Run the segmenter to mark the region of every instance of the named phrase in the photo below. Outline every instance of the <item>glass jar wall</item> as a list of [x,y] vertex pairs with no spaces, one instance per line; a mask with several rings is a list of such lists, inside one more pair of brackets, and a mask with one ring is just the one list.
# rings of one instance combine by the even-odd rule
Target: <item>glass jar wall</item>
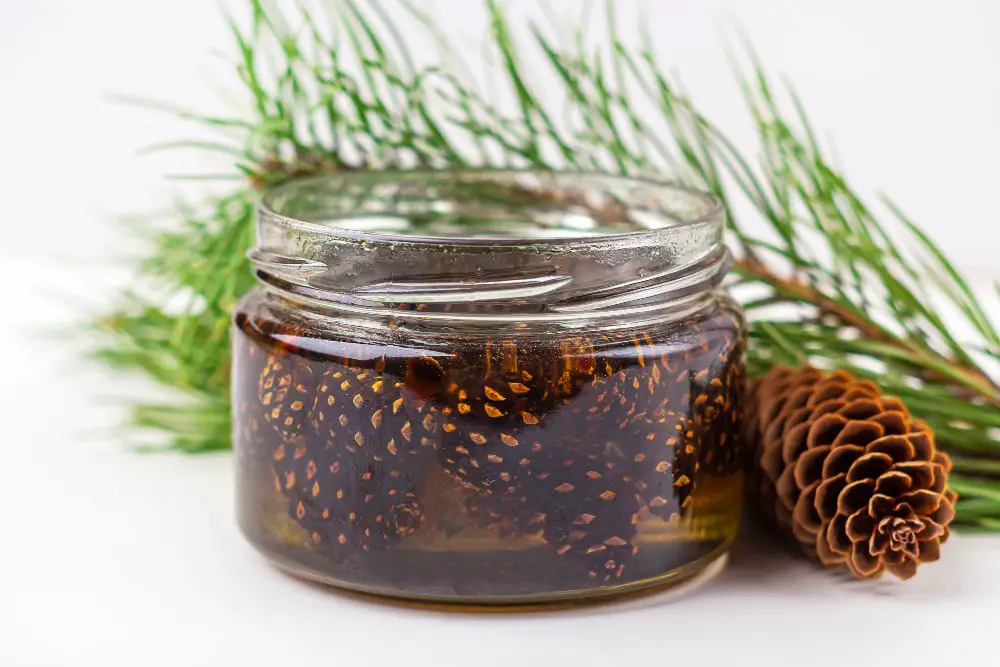
[[261,284],[235,310],[233,395],[239,522],[247,538],[273,562],[297,575],[351,589],[391,596],[478,604],[540,602],[610,594],[682,579],[701,570],[725,552],[737,532],[744,452],[737,437],[744,372],[744,327],[739,309],[719,287],[730,260],[721,241],[723,214],[713,198],[666,184],[595,176],[509,172],[409,173],[328,176],[292,182],[270,191],[259,208],[258,245],[251,253]]

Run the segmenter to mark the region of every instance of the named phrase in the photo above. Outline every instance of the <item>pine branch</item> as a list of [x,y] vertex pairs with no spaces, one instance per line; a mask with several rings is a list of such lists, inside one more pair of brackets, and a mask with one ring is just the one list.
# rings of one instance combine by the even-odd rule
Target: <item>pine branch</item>
[[[357,169],[476,166],[593,170],[632,175],[661,175],[714,192],[733,213],[749,201],[755,213],[748,220],[730,219],[739,283],[757,290],[744,304],[751,318],[751,372],[762,373],[778,362],[839,367],[877,380],[887,392],[897,394],[935,429],[940,445],[955,456],[959,522],[976,529],[1000,530],[1000,384],[1000,331],[958,270],[925,233],[889,201],[876,213],[826,158],[802,104],[790,87],[782,95],[748,46],[752,67],[737,79],[758,135],[758,160],[746,156],[662,70],[648,34],[638,47],[619,38],[611,2],[605,3],[608,31],[601,39],[587,37],[583,25],[567,25],[570,39],[560,41],[542,26],[512,24],[498,1],[484,0],[499,77],[486,98],[479,83],[447,60],[458,53],[427,15],[405,0],[334,0],[284,15],[259,0],[249,0],[251,22],[245,29],[230,21],[237,57],[232,68],[248,94],[247,117],[223,118],[179,110],[180,117],[226,133],[226,141],[176,142],[187,149],[219,151],[233,159],[232,177],[241,182],[230,195],[209,201],[205,207],[180,207],[173,227],[148,233],[149,254],[139,274],[153,289],[122,294],[114,311],[97,323],[107,342],[96,354],[115,368],[138,371],[182,394],[175,404],[136,405],[132,425],[165,434],[168,446],[190,452],[228,447],[228,328],[230,309],[253,282],[244,253],[252,242],[253,201],[261,188],[299,175]],[[526,49],[536,49],[549,71],[540,74],[562,90],[565,111],[544,101],[537,93],[539,77],[524,66]],[[415,63],[410,44],[421,35],[438,47],[442,62]],[[655,106],[655,114],[637,114],[641,99]]]
[[915,345],[904,343],[853,307],[844,307],[843,303],[831,298],[804,281],[779,275],[759,261],[743,259],[735,262],[735,270],[746,278],[768,284],[776,293],[778,300],[770,300],[766,305],[772,306],[785,300],[813,306],[824,316],[832,316],[843,326],[857,330],[868,343],[880,343],[899,350],[903,354],[912,355],[914,365],[924,367],[919,376],[924,380],[941,383],[957,382],[965,388],[955,394],[971,400],[980,399],[1000,409],[1000,386],[980,369],[964,360],[955,360],[944,357]]

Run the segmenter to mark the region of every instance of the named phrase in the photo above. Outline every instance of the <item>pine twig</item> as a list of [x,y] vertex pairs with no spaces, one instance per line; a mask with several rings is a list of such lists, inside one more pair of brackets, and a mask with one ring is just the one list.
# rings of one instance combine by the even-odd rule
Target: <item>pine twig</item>
[[[928,353],[912,345],[901,343],[897,338],[854,310],[844,308],[841,303],[828,297],[808,283],[799,279],[780,276],[758,260],[742,259],[734,263],[734,269],[745,277],[770,285],[784,299],[814,306],[822,314],[833,316],[844,326],[855,329],[866,339],[898,347],[906,353],[915,355],[915,360],[925,359]],[[923,369],[921,378],[933,382],[948,382],[956,375],[964,378],[966,387],[957,389],[955,395],[972,400],[980,399],[1000,409],[1000,385],[981,370],[962,362],[950,359],[940,359],[936,362],[946,364],[952,368],[951,373],[945,374],[930,368]],[[775,301],[770,301],[768,305],[774,305]]]

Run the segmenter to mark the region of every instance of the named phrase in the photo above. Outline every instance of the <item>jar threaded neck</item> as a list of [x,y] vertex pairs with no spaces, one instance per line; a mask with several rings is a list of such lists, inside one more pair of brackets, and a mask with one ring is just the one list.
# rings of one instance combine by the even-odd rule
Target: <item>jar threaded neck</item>
[[685,308],[717,288],[732,262],[722,240],[725,217],[721,205],[712,196],[667,183],[603,175],[507,171],[340,173],[292,181],[266,192],[258,211],[258,245],[248,253],[259,279],[270,289],[324,307],[376,315],[405,311],[409,317],[428,319],[525,320],[590,320]]

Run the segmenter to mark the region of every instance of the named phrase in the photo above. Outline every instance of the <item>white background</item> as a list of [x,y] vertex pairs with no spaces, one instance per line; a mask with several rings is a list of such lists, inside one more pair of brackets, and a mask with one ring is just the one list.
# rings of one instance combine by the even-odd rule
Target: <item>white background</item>
[[[79,364],[50,329],[71,320],[76,306],[67,293],[92,306],[106,298],[101,260],[121,251],[120,232],[108,223],[117,215],[157,209],[178,189],[160,174],[212,168],[203,155],[136,158],[141,146],[186,134],[176,119],[108,102],[112,93],[151,97],[214,111],[240,107],[216,51],[233,51],[217,4],[200,0],[0,0],[0,283],[5,287],[0,349],[8,351],[0,391],[0,569],[0,665],[439,664],[718,664],[725,660],[749,664],[940,663],[983,664],[993,643],[986,635],[1000,613],[1000,545],[995,538],[961,538],[949,543],[944,559],[904,586],[849,584],[746,542],[726,574],[677,604],[658,599],[643,609],[599,608],[582,613],[500,618],[432,614],[356,602],[287,579],[267,568],[241,540],[231,519],[231,481],[228,457],[138,456],[101,430],[115,419],[97,408],[119,381]],[[677,70],[702,107],[745,146],[752,145],[750,129],[726,63],[725,38],[737,24],[751,37],[766,64],[793,80],[821,134],[832,137],[845,170],[865,193],[884,188],[931,233],[979,284],[1000,276],[996,204],[1000,142],[1000,4],[990,1],[843,0],[837,3],[784,0],[648,0],[650,21],[663,61]],[[446,29],[474,54],[486,27],[476,0],[439,0],[419,5],[436,7]],[[573,0],[550,0],[558,16],[579,13]],[[616,0],[624,18],[640,3]],[[516,17],[535,3],[511,1]]]
[[[846,171],[862,192],[886,191],[934,235],[960,264],[976,274],[991,276],[1000,270],[996,252],[998,159],[1000,152],[1000,4],[987,0],[843,0],[839,2],[796,2],[792,0],[647,0],[649,23],[664,65],[676,70],[703,109],[745,147],[753,147],[750,128],[724,53],[737,25],[752,39],[765,64],[794,82],[820,134],[831,138]],[[160,175],[212,169],[204,153],[135,158],[137,148],[169,139],[188,137],[193,129],[167,116],[107,102],[112,94],[152,98],[208,111],[240,111],[237,85],[219,54],[234,55],[219,5],[201,0],[88,0],[2,0],[0,10],[0,178],[5,196],[5,224],[0,256],[47,248],[76,255],[102,253],[112,236],[104,221],[113,215],[156,209],[177,186],[165,184]],[[487,29],[479,0],[417,0],[420,7],[436,8],[444,29],[474,59]],[[631,32],[639,1],[617,0],[623,34]],[[578,16],[581,0],[547,0],[557,16]],[[513,17],[523,16],[537,2],[510,0]],[[50,232],[43,241],[36,232],[43,223]]]

